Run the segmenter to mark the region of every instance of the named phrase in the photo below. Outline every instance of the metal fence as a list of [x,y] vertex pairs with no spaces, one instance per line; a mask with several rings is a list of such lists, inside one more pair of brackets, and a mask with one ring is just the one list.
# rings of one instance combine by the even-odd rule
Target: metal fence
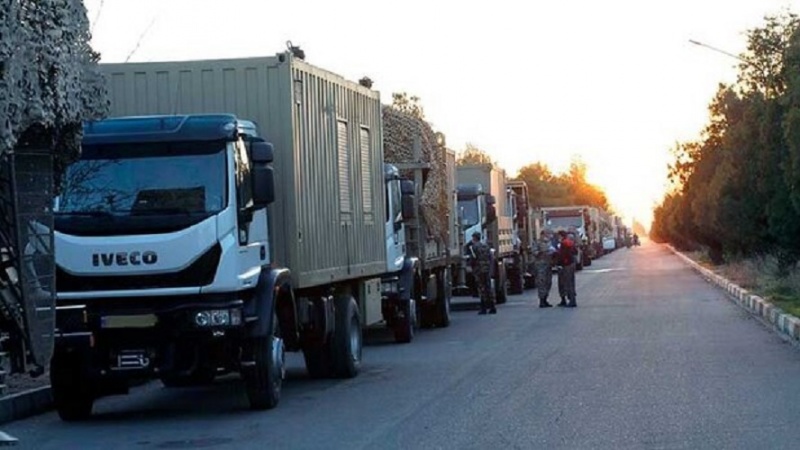
[[3,351],[10,356],[11,370],[15,372],[32,371],[43,371],[52,355],[55,311],[55,264],[53,238],[53,158],[51,149],[22,148],[0,156],[0,329]]

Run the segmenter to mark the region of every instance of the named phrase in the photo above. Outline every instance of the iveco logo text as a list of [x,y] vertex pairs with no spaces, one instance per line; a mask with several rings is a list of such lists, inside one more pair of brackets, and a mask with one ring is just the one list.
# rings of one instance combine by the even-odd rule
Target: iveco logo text
[[94,267],[105,266],[111,266],[115,265],[119,266],[134,265],[152,265],[156,263],[158,259],[157,253],[153,251],[148,251],[142,252],[134,251],[132,252],[100,253],[92,253],[92,263]]

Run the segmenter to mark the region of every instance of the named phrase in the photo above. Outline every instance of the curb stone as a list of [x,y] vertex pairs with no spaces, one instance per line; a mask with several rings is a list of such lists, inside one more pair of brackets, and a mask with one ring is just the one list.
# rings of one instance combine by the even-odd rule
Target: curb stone
[[794,316],[785,312],[759,296],[754,294],[697,263],[667,243],[666,247],[696,271],[700,273],[703,278],[726,291],[735,303],[753,315],[761,318],[770,324],[776,332],[796,343],[800,342],[800,318]]
[[3,424],[46,412],[52,409],[53,403],[52,395],[50,386],[45,386],[39,388],[33,389],[8,396],[0,399],[0,424]]

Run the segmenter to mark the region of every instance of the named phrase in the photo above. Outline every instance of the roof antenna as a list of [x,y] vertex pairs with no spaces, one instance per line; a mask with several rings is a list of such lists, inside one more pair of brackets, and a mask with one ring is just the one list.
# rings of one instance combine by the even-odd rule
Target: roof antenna
[[292,54],[293,56],[302,60],[305,60],[305,52],[298,46],[294,46],[291,41],[287,41],[286,44],[288,49]]

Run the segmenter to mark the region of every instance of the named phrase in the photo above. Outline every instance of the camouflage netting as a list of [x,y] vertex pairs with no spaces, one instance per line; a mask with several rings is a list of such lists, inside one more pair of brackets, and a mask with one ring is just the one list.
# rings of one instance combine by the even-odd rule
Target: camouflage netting
[[[399,163],[422,162],[428,163],[432,166],[424,182],[424,188],[422,193],[421,204],[423,218],[428,225],[429,231],[436,237],[445,241],[448,227],[446,217],[448,209],[448,202],[445,155],[444,148],[437,142],[436,134],[428,123],[407,113],[402,112],[391,106],[383,106],[383,120],[384,160],[388,163]],[[414,142],[418,135],[421,147],[422,161],[414,161]],[[413,179],[413,173],[409,171],[401,171],[402,175]]]
[[60,173],[65,164],[76,157],[80,150],[81,124],[83,120],[99,118],[107,113],[108,105],[105,83],[97,68],[98,54],[91,49],[89,26],[85,8],[81,0],[0,0],[0,155],[11,151],[18,145],[46,145],[54,149],[56,174]]
[[[51,353],[55,296],[53,290],[54,259],[52,247],[52,198],[65,166],[79,155],[83,121],[102,117],[107,113],[108,105],[105,83],[97,67],[99,55],[90,48],[89,24],[82,0],[0,0],[0,226],[0,347],[0,359],[9,351],[14,371],[24,371],[28,359],[36,374],[43,371]],[[4,371],[0,366],[0,379]]]

